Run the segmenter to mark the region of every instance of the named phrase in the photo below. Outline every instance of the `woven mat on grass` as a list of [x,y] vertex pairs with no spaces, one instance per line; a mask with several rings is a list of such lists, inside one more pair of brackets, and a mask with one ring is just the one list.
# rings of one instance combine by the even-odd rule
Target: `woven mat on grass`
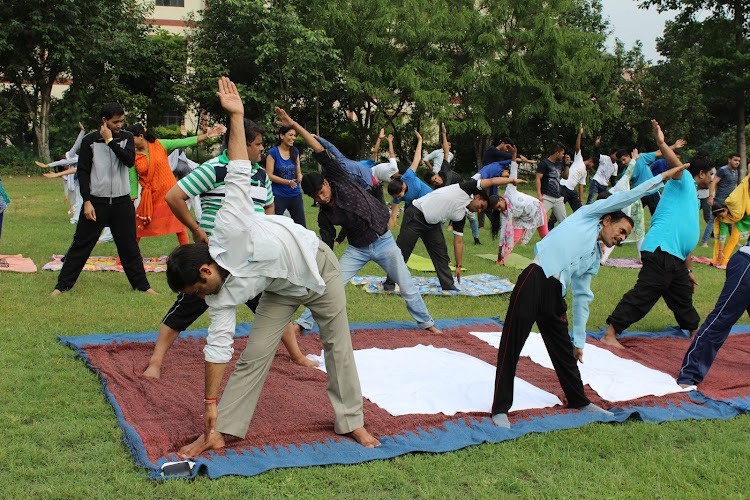
[[[421,295],[433,295],[448,296],[461,295],[473,297],[491,295],[497,295],[511,292],[513,288],[513,283],[506,279],[489,274],[462,276],[460,283],[454,283],[459,291],[443,291],[437,277],[425,277],[413,276],[412,278]],[[355,276],[350,282],[355,285],[364,287],[365,291],[372,294],[391,293],[398,293],[398,285],[395,292],[387,292],[383,290],[384,276]]]
[[[594,403],[612,410],[615,417],[599,416],[558,406],[510,412],[511,429],[498,428],[490,422],[488,411],[394,415],[364,396],[364,412],[367,429],[381,440],[382,447],[367,449],[333,432],[333,411],[326,395],[326,376],[322,371],[294,366],[283,347],[279,348],[247,435],[224,449],[196,457],[191,476],[203,473],[212,478],[228,475],[252,476],[274,468],[346,464],[389,458],[412,452],[447,452],[486,442],[499,442],[531,433],[573,428],[596,422],[622,422],[634,418],[654,422],[686,419],[729,418],[750,410],[750,381],[747,377],[750,347],[750,325],[740,325],[727,340],[699,391],[647,397],[610,404],[586,385],[586,394]],[[109,334],[59,338],[62,343],[74,349],[88,367],[99,375],[105,395],[113,407],[125,441],[137,465],[146,468],[153,479],[160,478],[161,464],[177,459],[173,452],[202,433],[203,384],[205,330],[184,332],[165,358],[161,380],[155,381],[140,377],[154,347],[156,332],[133,334]],[[498,349],[468,332],[497,332],[502,326],[494,319],[438,320],[444,334],[436,335],[420,330],[412,323],[393,322],[351,325],[354,353],[369,349],[394,350],[422,345],[469,356],[494,368]],[[657,333],[624,332],[620,340],[628,349],[615,354],[674,377],[690,341],[683,332],[669,331]],[[523,356],[518,363],[517,377],[565,401],[554,372]],[[252,330],[248,323],[237,327],[234,358],[227,368],[223,387]],[[315,333],[300,338],[300,347],[306,353],[319,353],[323,346]],[[469,379],[463,381],[466,392],[475,393],[477,389]],[[592,335],[587,342],[599,344]]]
[[[124,272],[119,257],[107,256],[90,256],[87,260],[82,271],[107,271]],[[145,272],[165,272],[167,267],[167,256],[149,257],[143,258]],[[43,270],[56,271],[61,270],[63,265],[63,255],[52,255],[52,261],[43,266]]]

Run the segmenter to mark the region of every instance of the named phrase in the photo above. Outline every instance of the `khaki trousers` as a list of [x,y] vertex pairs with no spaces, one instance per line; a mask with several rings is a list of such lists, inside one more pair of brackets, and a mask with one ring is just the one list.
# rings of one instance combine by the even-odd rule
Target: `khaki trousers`
[[220,400],[218,418],[216,427],[219,432],[242,438],[246,435],[264,383],[283,333],[299,306],[303,305],[309,307],[320,330],[320,336],[323,346],[328,380],[327,391],[335,413],[334,431],[342,435],[364,426],[362,395],[354,358],[348,321],[344,286],[338,261],[327,245],[321,244],[318,249],[317,258],[318,269],[326,284],[326,289],[323,294],[311,292],[304,296],[290,297],[266,291],[262,295],[256,311],[252,330],[246,347],[235,366]]

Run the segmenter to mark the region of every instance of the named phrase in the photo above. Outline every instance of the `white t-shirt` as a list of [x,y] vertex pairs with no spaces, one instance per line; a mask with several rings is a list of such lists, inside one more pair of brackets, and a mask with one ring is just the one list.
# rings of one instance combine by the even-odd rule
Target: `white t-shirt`
[[[698,189],[697,191],[697,195],[698,199],[705,199],[709,197],[709,188],[704,188],[706,189]],[[716,173],[716,168],[712,168],[710,172],[710,179],[713,180]]]
[[611,158],[606,155],[600,155],[599,165],[595,175],[593,179],[603,186],[609,186],[609,178],[617,174],[618,170],[617,164],[612,162]]
[[372,173],[378,180],[381,184],[383,183],[387,184],[391,180],[391,176],[398,172],[398,167],[396,158],[389,158],[389,161],[384,163],[380,163],[372,167]]
[[567,179],[561,179],[560,184],[575,192],[577,184],[585,186],[587,182],[587,173],[581,152],[577,151],[575,154],[574,159],[569,169],[569,173]]
[[466,215],[466,207],[474,198],[461,188],[461,184],[454,184],[433,191],[422,197],[414,201],[412,204],[422,212],[427,223],[432,224],[436,224],[444,220],[449,219],[456,222],[463,220]]
[[[422,160],[432,162],[433,168],[433,173],[438,173],[442,167],[442,163],[444,159],[443,148],[434,150],[428,154]],[[454,155],[453,153],[449,151],[448,159],[449,163],[453,161]]]

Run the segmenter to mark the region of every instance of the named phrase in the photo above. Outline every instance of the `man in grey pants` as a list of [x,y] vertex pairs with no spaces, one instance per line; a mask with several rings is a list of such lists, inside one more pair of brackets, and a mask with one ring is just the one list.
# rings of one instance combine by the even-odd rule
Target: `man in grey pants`
[[[346,298],[339,265],[333,252],[310,231],[283,216],[253,215],[249,178],[253,170],[245,145],[242,102],[233,83],[224,76],[219,82],[219,97],[223,107],[230,115],[229,160],[225,201],[217,214],[215,228],[208,245],[201,243],[180,246],[168,259],[167,280],[173,290],[205,298],[211,319],[206,342],[204,433],[192,443],[183,447],[178,454],[188,457],[225,447],[224,435],[245,437],[279,342],[288,323],[300,305],[308,306],[320,327],[328,380],[327,391],[335,413],[334,432],[350,436],[363,446],[374,447],[380,444],[364,427],[362,396],[354,359],[346,311]],[[262,292],[251,336],[233,371],[218,404],[219,388],[226,366],[233,356],[232,344],[236,322],[236,307]]]

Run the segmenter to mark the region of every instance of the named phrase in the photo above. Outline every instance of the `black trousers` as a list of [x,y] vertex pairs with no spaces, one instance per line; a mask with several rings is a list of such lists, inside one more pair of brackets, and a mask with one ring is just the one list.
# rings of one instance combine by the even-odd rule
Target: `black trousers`
[[[458,290],[454,285],[453,278],[449,265],[450,260],[442,228],[440,223],[432,224],[427,223],[422,212],[412,205],[405,210],[399,234],[396,242],[402,253],[405,263],[409,259],[418,240],[422,240],[435,268],[442,290]],[[393,283],[389,277],[386,281],[386,286]]]
[[[185,330],[201,316],[208,308],[204,299],[194,295],[190,295],[179,292],[175,301],[161,322],[175,331],[180,332]],[[262,293],[246,302],[246,305],[255,313]]]
[[501,342],[499,347],[492,414],[506,413],[510,410],[513,401],[514,379],[520,354],[534,323],[536,322],[565,395],[569,407],[580,408],[591,403],[586,396],[574,354],[574,348],[568,332],[568,323],[566,314],[567,306],[562,294],[562,284],[554,277],[547,278],[542,268],[532,263],[520,275],[511,295],[504,324]]
[[641,252],[642,267],[639,273],[636,283],[632,289],[624,295],[606,322],[614,327],[616,333],[620,333],[631,325],[644,317],[653,307],[659,299],[663,298],[666,304],[673,313],[680,328],[692,331],[698,328],[700,319],[698,313],[693,305],[693,288],[685,261],[680,259],[657,248],[654,252]]
[[[582,204],[577,191],[573,190],[561,185],[561,193],[564,199],[564,203],[568,203],[572,210],[574,212],[581,208]],[[550,216],[548,222],[548,228],[549,230],[553,229],[557,221],[553,211]]]
[[96,216],[96,221],[91,221],[84,216],[82,208],[72,244],[68,250],[55,289],[62,291],[68,291],[74,286],[104,227],[109,225],[125,273],[133,289],[141,291],[149,290],[150,285],[146,277],[141,254],[136,238],[135,211],[133,204],[129,197],[112,203],[92,201]]
[[661,196],[659,192],[656,192],[649,195],[647,195],[641,198],[642,205],[645,207],[648,207],[651,215],[653,217],[658,205]]

